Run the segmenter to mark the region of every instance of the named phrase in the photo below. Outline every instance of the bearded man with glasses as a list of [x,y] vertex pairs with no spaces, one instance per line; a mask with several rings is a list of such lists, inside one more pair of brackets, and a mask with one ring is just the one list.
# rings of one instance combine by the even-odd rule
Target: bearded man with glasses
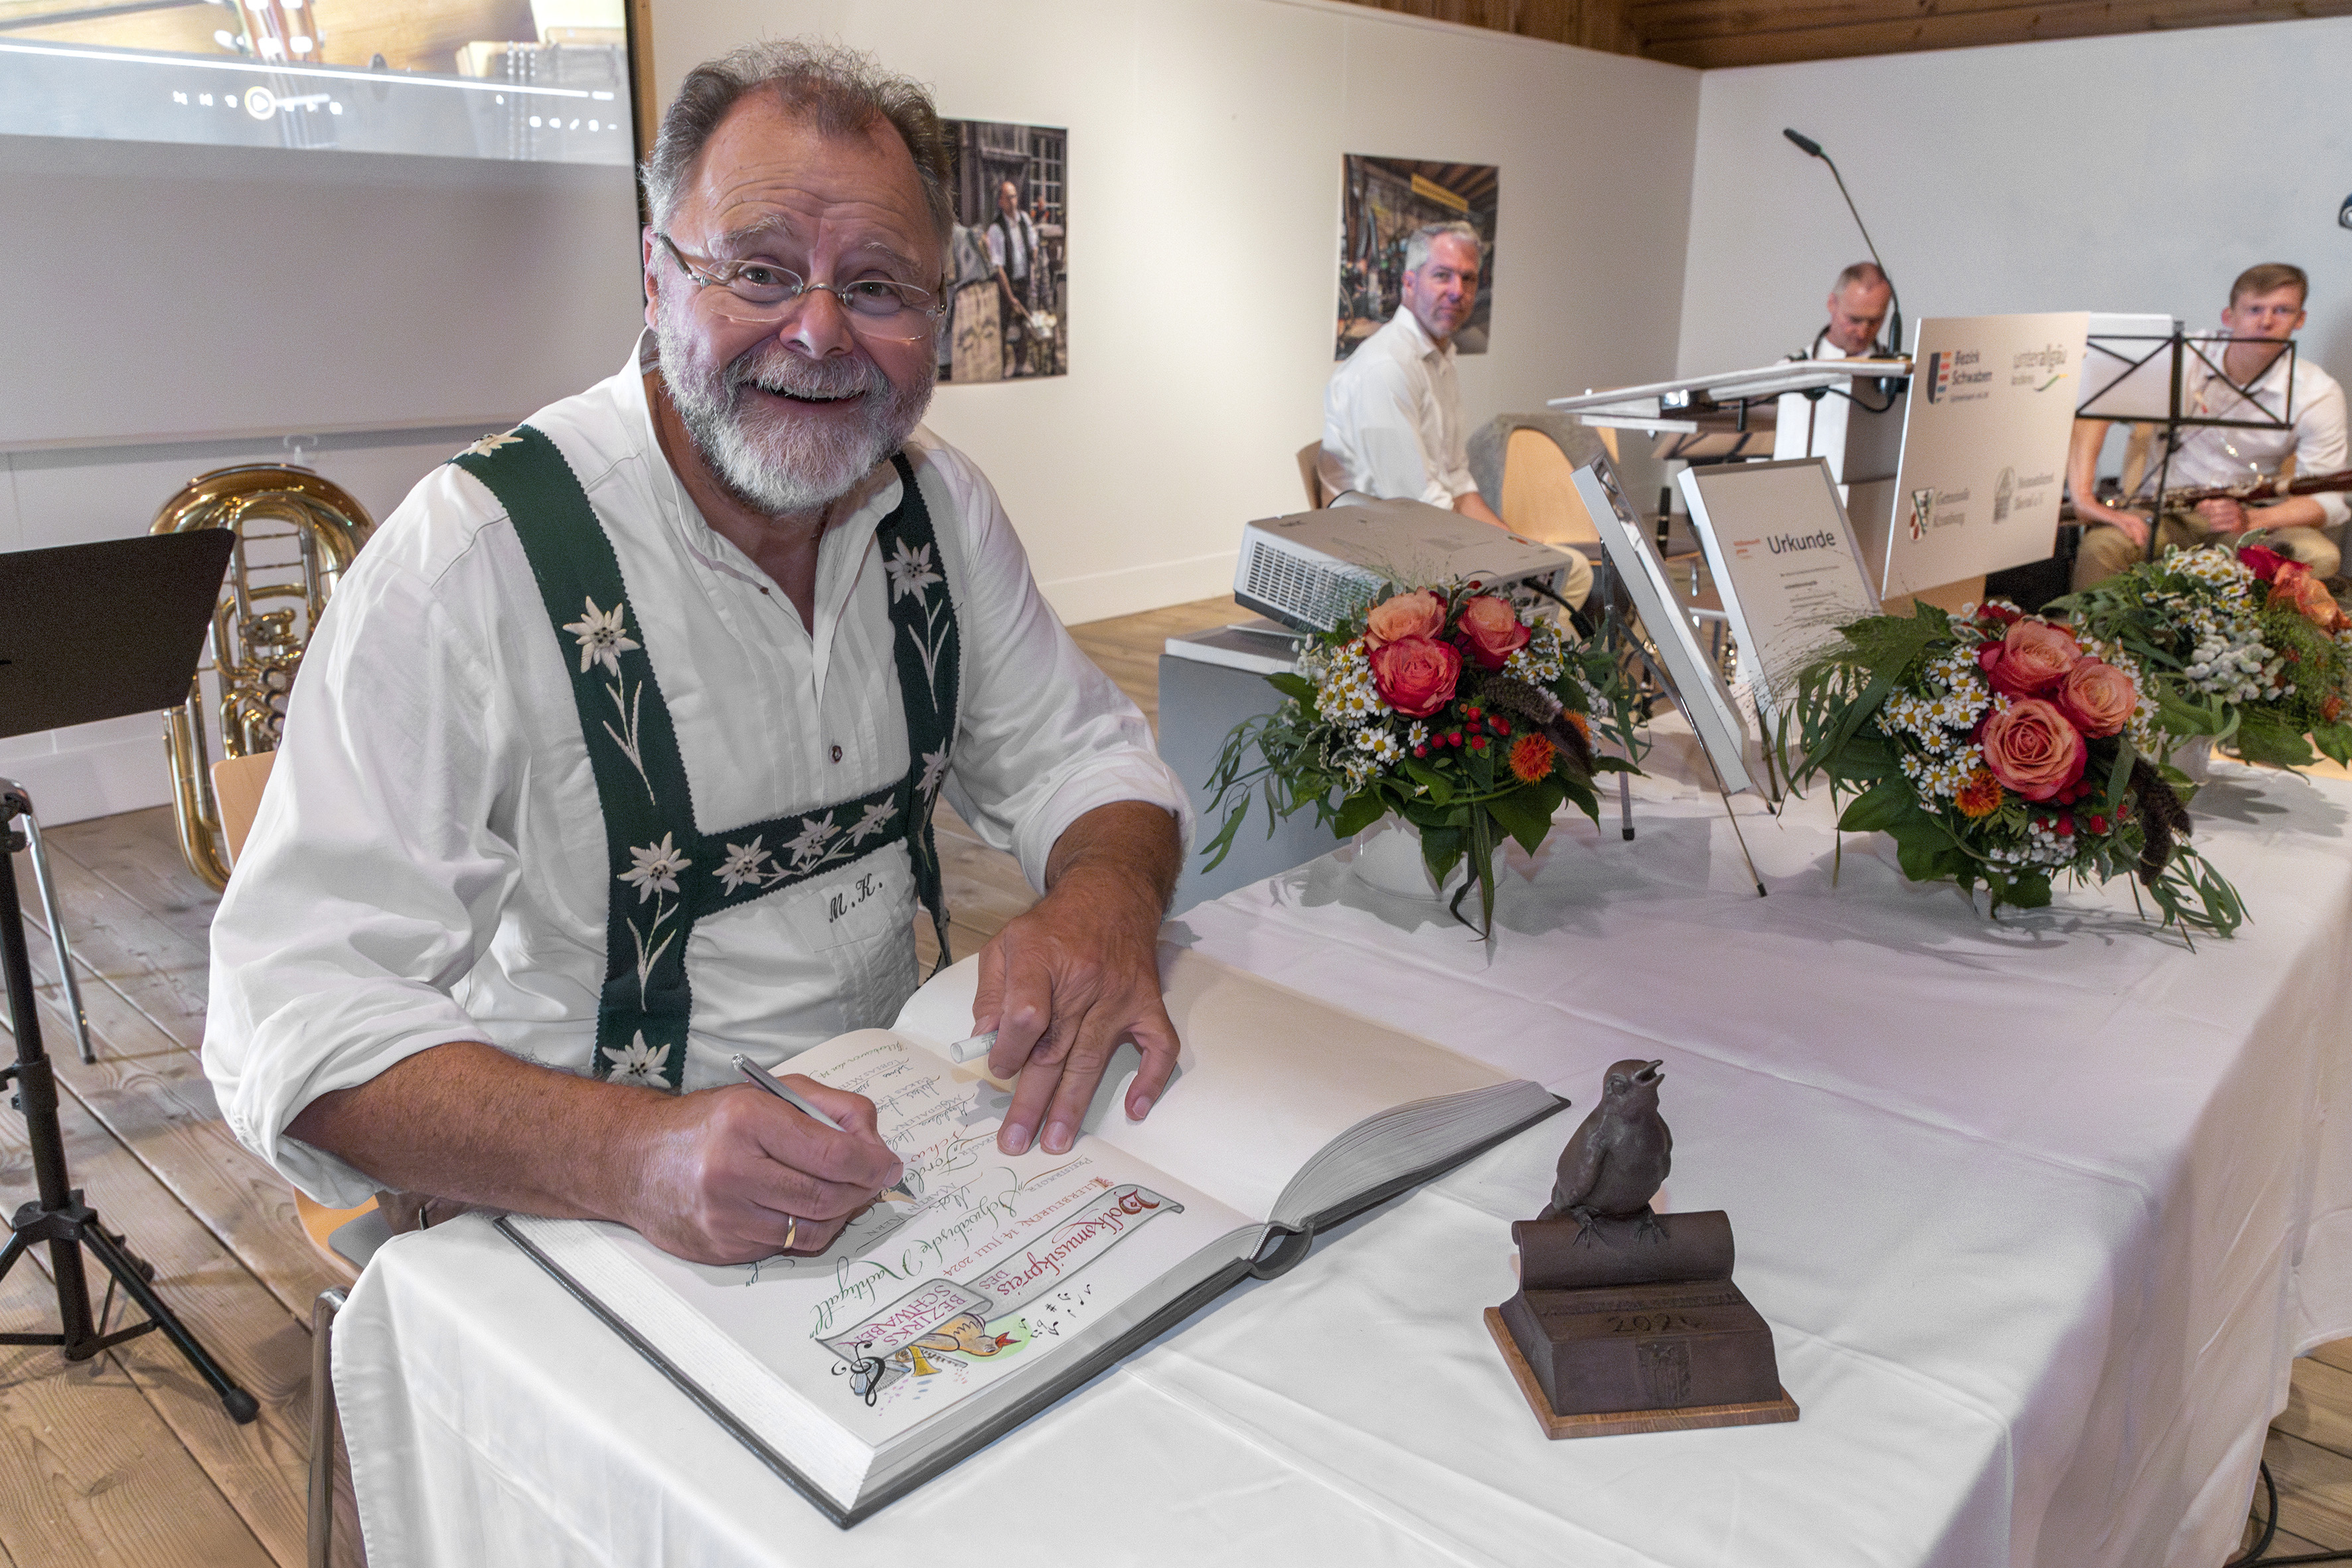
[[1142,716],[1076,649],[1044,602],[994,491],[967,458],[917,428],[934,385],[950,204],[948,139],[923,90],[845,51],[773,44],[746,47],[690,73],[645,167],[646,332],[623,373],[467,449],[411,493],[346,576],[314,642],[264,805],[215,923],[205,1065],[236,1133],[316,1198],[343,1205],[392,1188],[397,1217],[475,1205],[625,1222],[676,1254],[712,1264],[821,1250],[900,1173],[865,1098],[793,1079],[838,1129],[739,1081],[732,1056],[769,1068],[843,1030],[887,1024],[916,984],[915,906],[948,938],[930,810],[940,790],[986,839],[1016,854],[1045,898],[982,950],[973,1033],[998,1030],[991,1068],[1018,1080],[998,1143],[1066,1152],[1116,1047],[1131,1039],[1142,1055],[1122,1109],[1140,1120],[1170,1079],[1178,1044],[1160,1000],[1154,945],[1188,827],[1183,788],[1158,759]]

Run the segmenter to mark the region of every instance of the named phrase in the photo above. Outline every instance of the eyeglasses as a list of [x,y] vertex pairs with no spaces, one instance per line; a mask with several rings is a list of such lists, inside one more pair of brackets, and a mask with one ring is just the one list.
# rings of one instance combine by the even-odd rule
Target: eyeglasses
[[701,294],[722,317],[740,322],[768,324],[781,321],[806,294],[822,291],[833,294],[843,309],[853,331],[863,336],[895,342],[919,342],[927,335],[944,313],[930,292],[917,286],[881,279],[860,279],[845,284],[812,283],[793,272],[765,262],[700,260],[688,257],[667,235],[656,231],[656,236],[700,289],[717,289],[718,292]]

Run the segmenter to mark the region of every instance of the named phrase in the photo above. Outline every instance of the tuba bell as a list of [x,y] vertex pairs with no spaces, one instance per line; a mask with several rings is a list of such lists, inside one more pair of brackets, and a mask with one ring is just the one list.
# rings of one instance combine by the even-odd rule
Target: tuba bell
[[198,475],[162,507],[149,531],[164,534],[203,528],[230,528],[237,538],[208,637],[209,664],[199,668],[185,702],[165,713],[165,731],[180,846],[189,869],[216,891],[226,887],[231,868],[210,771],[203,681],[207,669],[215,676],[222,751],[231,759],[276,750],[289,694],[308,638],[336,584],[374,525],[366,510],[341,487],[304,468],[254,463]]

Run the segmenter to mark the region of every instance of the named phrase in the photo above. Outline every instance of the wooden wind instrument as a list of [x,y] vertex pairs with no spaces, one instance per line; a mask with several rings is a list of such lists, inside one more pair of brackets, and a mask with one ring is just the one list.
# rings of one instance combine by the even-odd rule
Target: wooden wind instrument
[[[2296,496],[2352,490],[2352,468],[2289,480],[2257,479],[2232,486],[2174,489],[2164,491],[2159,510],[2179,511],[2210,500],[2233,500],[2242,501],[2261,501]],[[2145,511],[2158,504],[2147,498],[2132,498],[2103,503],[2122,510]],[[2071,500],[2061,508],[2060,521],[2078,521]]]

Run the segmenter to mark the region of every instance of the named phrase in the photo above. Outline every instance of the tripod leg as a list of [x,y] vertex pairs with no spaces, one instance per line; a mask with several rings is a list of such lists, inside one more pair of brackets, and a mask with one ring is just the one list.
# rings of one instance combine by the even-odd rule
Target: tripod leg
[[26,826],[29,859],[45,913],[58,969],[63,995],[76,1030],[80,1059],[84,1064],[94,1064],[96,1059],[71,955],[37,821],[28,805],[22,815]]
[[248,1424],[257,1416],[258,1402],[234,1382],[173,1314],[143,1276],[140,1265],[111,1240],[99,1225],[93,1223],[84,1226],[82,1244],[95,1254],[217,1394],[227,1412],[237,1424]]

